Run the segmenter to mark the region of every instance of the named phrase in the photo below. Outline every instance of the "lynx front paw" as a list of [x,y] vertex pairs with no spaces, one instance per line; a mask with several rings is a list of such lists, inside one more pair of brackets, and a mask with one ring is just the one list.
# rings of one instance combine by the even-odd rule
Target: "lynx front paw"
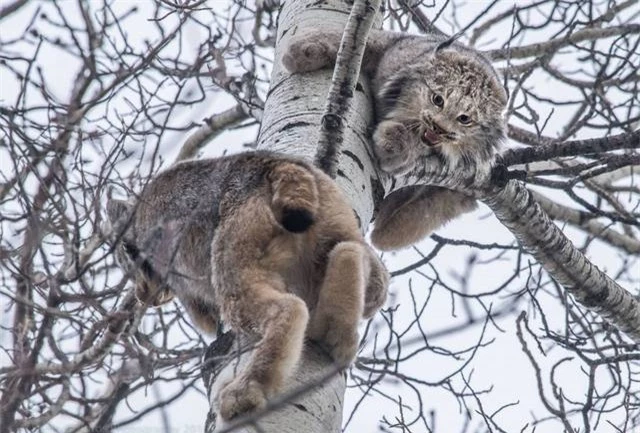
[[282,62],[288,71],[292,73],[308,72],[318,70],[331,65],[333,60],[330,47],[326,44],[319,40],[310,40],[302,39],[291,42],[282,58]]
[[373,136],[374,148],[374,152],[377,156],[380,167],[383,171],[396,175],[401,175],[405,173],[413,167],[415,162],[411,150],[411,135],[408,129],[401,123],[393,121],[383,121],[377,127]]
[[253,380],[244,380],[241,378],[237,378],[225,386],[221,391],[218,398],[219,404],[219,414],[223,420],[229,420],[240,415],[250,412],[256,409],[266,406],[266,398],[265,393],[261,385],[257,382]]
[[340,326],[335,317],[316,317],[313,322],[308,331],[308,337],[317,342],[326,349],[337,365],[341,367],[348,367],[355,358],[358,348],[358,334],[356,329],[348,326]]

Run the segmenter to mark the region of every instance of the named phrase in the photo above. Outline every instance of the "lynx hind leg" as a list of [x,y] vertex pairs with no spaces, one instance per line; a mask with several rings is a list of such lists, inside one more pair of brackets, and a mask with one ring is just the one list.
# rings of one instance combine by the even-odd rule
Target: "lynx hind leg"
[[[367,276],[364,306],[363,317],[367,319],[371,317],[383,306],[386,301],[390,277],[386,268],[374,250],[365,244],[366,253],[365,265],[365,275]],[[368,267],[368,273],[366,271]]]
[[431,186],[414,186],[401,189],[392,193],[382,201],[371,237],[372,242],[379,250],[388,251],[403,248],[419,241],[455,217],[475,209],[477,205],[474,199],[461,193],[443,188]]
[[305,333],[309,315],[306,303],[298,297],[286,291],[286,285],[278,269],[289,269],[290,252],[286,241],[293,237],[276,226],[273,220],[270,197],[257,196],[249,198],[231,214],[227,215],[217,230],[212,245],[212,281],[223,321],[238,333],[254,336],[259,339],[246,364],[229,383],[225,384],[217,395],[218,412],[225,421],[264,406],[267,398],[280,391],[288,377],[292,375],[302,353]]
[[333,66],[336,59],[342,34],[331,32],[312,32],[299,35],[293,36],[288,44],[282,57],[282,62],[286,69],[291,73],[298,73],[314,71]]
[[324,346],[337,364],[342,367],[348,366],[354,360],[358,347],[358,337],[357,328],[363,313],[365,284],[365,246],[357,242],[348,241],[337,244],[330,253],[323,282],[320,289],[318,300],[308,331],[308,337]]
[[194,324],[202,331],[210,335],[214,335],[218,329],[219,321],[219,313],[217,307],[214,305],[201,299],[192,298],[190,297],[186,298],[182,297],[181,302]]
[[267,397],[281,390],[286,379],[291,376],[302,354],[305,330],[308,320],[308,311],[305,303],[298,297],[275,290],[268,282],[256,283],[247,289],[242,299],[237,301],[234,322],[243,323],[243,328],[250,328],[256,331],[261,337],[246,368],[222,388],[218,396],[219,412],[222,418],[227,420],[262,407],[266,404]]
[[272,191],[272,208],[277,220],[289,231],[296,233],[305,231],[312,225],[319,206],[318,191],[314,174],[303,166],[294,163],[284,162],[272,169],[269,175]]

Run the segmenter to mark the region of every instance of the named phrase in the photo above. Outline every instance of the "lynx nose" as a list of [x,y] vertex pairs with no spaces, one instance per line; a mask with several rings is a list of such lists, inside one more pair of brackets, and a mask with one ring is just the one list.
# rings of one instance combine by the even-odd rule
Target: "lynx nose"
[[436,134],[441,135],[445,134],[448,132],[435,122],[432,122],[433,130]]

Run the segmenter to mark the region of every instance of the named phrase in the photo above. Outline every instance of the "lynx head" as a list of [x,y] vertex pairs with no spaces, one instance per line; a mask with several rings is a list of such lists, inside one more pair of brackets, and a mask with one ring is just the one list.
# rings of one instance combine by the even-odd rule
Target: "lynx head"
[[487,60],[475,51],[457,45],[429,54],[428,60],[413,65],[391,77],[381,89],[377,99],[378,126],[374,134],[374,148],[382,170],[397,175],[403,175],[420,166],[423,159],[435,156],[452,166],[477,164],[491,161],[504,138],[505,122],[503,114],[507,103],[507,96],[498,76]]
[[[158,271],[154,269],[158,261],[156,257],[145,257],[145,253],[140,250],[132,238],[131,225],[136,206],[130,202],[111,198],[107,203],[107,220],[102,230],[108,236],[109,242],[115,245],[115,255],[117,263],[127,274],[135,277],[136,283],[135,294],[139,301],[154,306],[159,306],[170,301],[174,296],[158,276]],[[174,250],[168,249],[166,238],[174,234],[166,229],[161,232],[159,227],[151,231],[152,235],[146,243],[145,250],[152,249],[148,247],[153,245],[153,250],[165,252]],[[157,246],[152,244],[151,240],[158,244],[158,239],[165,239],[164,243]]]

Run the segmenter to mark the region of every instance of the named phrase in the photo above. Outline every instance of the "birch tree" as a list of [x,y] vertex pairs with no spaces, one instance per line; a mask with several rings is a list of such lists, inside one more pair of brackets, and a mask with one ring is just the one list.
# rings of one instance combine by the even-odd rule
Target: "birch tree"
[[[324,352],[310,344],[288,393],[274,400],[267,409],[248,418],[235,431],[384,431],[632,431],[640,427],[639,322],[640,269],[638,158],[640,9],[635,1],[582,2],[551,0],[473,4],[388,0],[371,24],[406,32],[441,32],[485,52],[503,74],[509,93],[509,144],[492,172],[445,172],[436,163],[417,178],[392,180],[377,172],[367,144],[373,117],[367,81],[357,76],[357,53],[345,51],[339,69],[291,76],[280,67],[282,49],[292,35],[321,25],[343,31],[352,8],[362,20],[368,1],[196,1],[43,3],[19,0],[0,7],[0,93],[0,150],[2,361],[0,372],[2,431],[108,431],[159,425],[166,430],[198,424],[194,429],[216,429],[215,411],[210,406],[222,369],[237,366],[242,339],[226,333],[211,342],[194,330],[178,304],[151,311],[138,304],[101,233],[104,203],[108,195],[133,195],[160,169],[180,160],[257,147],[313,159],[324,146],[339,143],[335,174],[366,231],[382,196],[403,185],[429,183],[472,191],[486,205],[403,253],[383,257],[395,279],[387,307],[362,329],[363,347],[354,366],[346,372],[335,372]],[[355,89],[348,103],[329,97],[331,87],[346,83]],[[519,389],[509,395],[505,369],[490,370],[490,363],[515,369]],[[194,400],[204,402],[198,419],[190,423],[185,414]],[[366,32],[345,32],[361,49]]]

